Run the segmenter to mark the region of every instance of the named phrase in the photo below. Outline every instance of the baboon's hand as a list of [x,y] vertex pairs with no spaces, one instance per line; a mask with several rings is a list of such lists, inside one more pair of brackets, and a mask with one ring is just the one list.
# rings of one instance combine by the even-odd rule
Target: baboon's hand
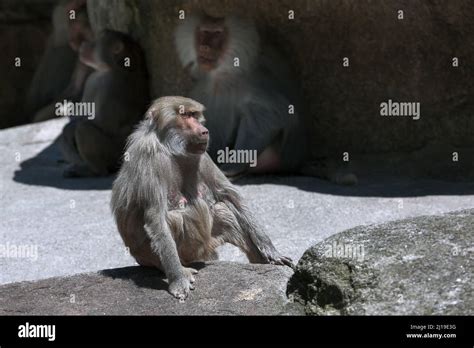
[[[190,282],[192,285],[195,281],[195,277],[193,276],[199,272],[196,269],[187,267],[183,267],[184,271],[186,275],[190,281]],[[194,286],[192,286],[191,288],[193,291],[194,287]]]
[[190,290],[194,290],[194,284],[195,279],[193,275],[198,273],[198,271],[192,268],[183,267],[183,275],[178,278],[174,280],[170,281],[169,288],[169,292],[175,297],[181,301],[184,301],[188,297]]
[[291,258],[281,255],[276,249],[272,248],[269,248],[264,251],[263,252],[265,260],[268,263],[278,265],[285,265],[291,267],[293,270],[295,267]]
[[272,264],[280,265],[284,265],[288,266],[293,269],[295,268],[295,266],[291,258],[284,256],[283,256],[277,252],[276,255],[272,255],[268,257],[269,259],[269,263]]

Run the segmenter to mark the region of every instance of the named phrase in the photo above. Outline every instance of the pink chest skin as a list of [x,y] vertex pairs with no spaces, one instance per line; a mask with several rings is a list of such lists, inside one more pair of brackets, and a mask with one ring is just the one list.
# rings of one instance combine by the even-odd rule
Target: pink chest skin
[[[184,209],[188,204],[189,203],[187,198],[180,192],[174,191],[173,191],[168,194],[168,202],[170,209]],[[207,187],[203,185],[200,185],[197,196],[200,199],[206,199],[206,195],[208,191]]]

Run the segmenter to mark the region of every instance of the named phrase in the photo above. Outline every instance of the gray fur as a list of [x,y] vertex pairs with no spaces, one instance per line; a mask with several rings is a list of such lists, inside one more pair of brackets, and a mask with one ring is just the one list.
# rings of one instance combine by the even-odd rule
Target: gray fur
[[[251,262],[270,263],[292,265],[291,260],[279,254],[266,234],[261,231],[236,189],[213,163],[208,154],[198,155],[183,152],[184,147],[176,145],[188,141],[174,126],[178,104],[202,112],[204,107],[191,99],[180,97],[164,97],[155,101],[147,113],[145,118],[129,138],[126,151],[130,154],[130,160],[123,163],[117,178],[113,185],[111,205],[120,234],[139,264],[157,267],[165,272],[169,281],[171,294],[181,299],[186,298],[192,286],[192,270],[184,266],[196,261],[212,260],[217,258],[216,248],[226,242],[233,244],[245,252]],[[184,206],[179,206],[182,201],[186,202]],[[177,152],[172,146],[179,146]],[[182,139],[176,140],[181,135]]]
[[[64,172],[64,176],[98,176],[107,175],[117,170],[125,145],[126,140],[142,117],[148,102],[148,85],[145,64],[141,49],[137,44],[124,34],[106,29],[96,40],[94,54],[99,52],[96,70],[87,78],[81,102],[95,107],[95,114],[93,119],[76,115],[64,129],[59,139],[60,148],[65,159],[70,165]],[[110,52],[110,45],[117,42],[123,43],[123,50],[115,55]],[[131,67],[127,68],[123,66],[123,57],[131,57]]]

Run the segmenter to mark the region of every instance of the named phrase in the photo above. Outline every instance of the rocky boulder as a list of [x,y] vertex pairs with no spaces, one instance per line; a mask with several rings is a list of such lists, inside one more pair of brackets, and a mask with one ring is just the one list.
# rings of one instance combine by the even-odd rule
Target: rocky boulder
[[338,314],[347,315],[474,315],[473,271],[474,267],[474,209],[438,216],[424,216],[378,225],[357,227],[330,237],[306,251],[298,264],[295,272],[290,281],[288,289],[289,296],[304,305],[307,314],[326,315]]

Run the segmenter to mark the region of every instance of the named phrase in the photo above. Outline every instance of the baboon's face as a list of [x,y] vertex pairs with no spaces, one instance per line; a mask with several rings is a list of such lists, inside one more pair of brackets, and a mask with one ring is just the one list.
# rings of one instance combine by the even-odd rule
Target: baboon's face
[[202,125],[205,120],[201,111],[191,109],[187,109],[182,112],[178,113],[176,126],[186,143],[186,151],[191,154],[196,154],[200,155],[206,152],[209,140],[209,132],[207,128]]
[[197,61],[201,70],[206,71],[210,71],[218,67],[221,58],[224,54],[227,47],[228,39],[228,31],[225,25],[225,19],[217,19],[208,17],[203,20],[196,30],[196,45]]

